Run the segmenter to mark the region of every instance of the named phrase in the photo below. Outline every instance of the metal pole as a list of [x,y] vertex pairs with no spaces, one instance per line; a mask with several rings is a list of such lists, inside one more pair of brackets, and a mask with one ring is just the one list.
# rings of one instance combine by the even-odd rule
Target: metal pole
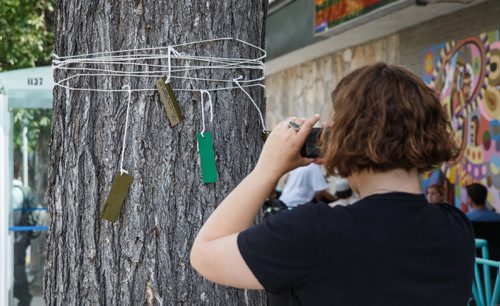
[[11,171],[10,156],[11,145],[10,140],[10,115],[8,109],[7,97],[0,92],[0,148],[2,148],[0,151],[0,249],[5,251],[0,252],[0,271],[5,271],[0,274],[0,306],[8,305],[12,292],[12,264],[13,244],[12,237],[8,231],[11,189],[12,175]]
[[27,133],[28,135],[28,129],[26,125],[23,128],[23,177],[23,185],[27,188],[29,187],[28,182],[29,184],[28,177],[28,138]]

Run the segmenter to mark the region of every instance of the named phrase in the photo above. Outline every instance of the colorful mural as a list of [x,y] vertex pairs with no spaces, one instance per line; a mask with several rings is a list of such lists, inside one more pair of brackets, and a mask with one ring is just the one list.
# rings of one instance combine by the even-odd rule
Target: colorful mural
[[452,121],[457,140],[461,148],[461,154],[456,160],[444,164],[437,170],[423,177],[423,188],[438,183],[446,188],[448,200],[463,210],[467,211],[465,186],[473,182],[478,182],[488,187],[488,203],[500,212],[500,55],[500,31],[494,31],[476,36],[437,45],[425,50],[425,55],[423,63],[423,80],[438,92],[441,100]]
[[396,1],[398,0],[315,0],[315,28],[314,30],[315,34],[323,33],[342,23],[358,17]]

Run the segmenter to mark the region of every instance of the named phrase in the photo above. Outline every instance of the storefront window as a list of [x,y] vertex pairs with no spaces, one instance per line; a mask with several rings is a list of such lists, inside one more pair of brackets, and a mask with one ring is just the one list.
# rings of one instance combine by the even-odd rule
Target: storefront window
[[11,205],[10,231],[14,232],[12,269],[13,273],[13,296],[15,305],[43,305],[43,272],[47,223],[47,205],[44,200],[47,184],[48,145],[50,140],[51,110],[43,109],[12,109],[13,129],[12,141],[13,147],[13,175]]

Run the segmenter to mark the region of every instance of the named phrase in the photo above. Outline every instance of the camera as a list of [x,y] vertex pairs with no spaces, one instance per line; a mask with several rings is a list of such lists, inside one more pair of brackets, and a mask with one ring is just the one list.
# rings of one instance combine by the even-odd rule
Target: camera
[[320,152],[319,141],[322,131],[323,133],[323,128],[313,128],[311,132],[306,139],[304,144],[301,149],[301,155],[302,157],[311,158],[317,158],[320,156]]

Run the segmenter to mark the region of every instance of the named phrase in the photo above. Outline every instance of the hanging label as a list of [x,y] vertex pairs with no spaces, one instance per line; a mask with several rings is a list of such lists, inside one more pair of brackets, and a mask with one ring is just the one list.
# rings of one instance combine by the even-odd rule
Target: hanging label
[[216,182],[218,181],[218,176],[216,167],[215,156],[213,147],[212,134],[209,132],[204,132],[202,137],[201,133],[197,133],[198,147],[199,151],[203,182],[206,184]]
[[166,77],[162,77],[155,82],[157,88],[163,105],[164,105],[169,121],[172,127],[173,127],[182,121],[184,118],[177,100],[170,84],[171,83],[166,83]]
[[107,198],[104,209],[100,217],[114,223],[118,217],[121,209],[128,194],[128,191],[134,177],[124,173],[123,174],[117,173],[114,179],[112,184],[111,189]]

